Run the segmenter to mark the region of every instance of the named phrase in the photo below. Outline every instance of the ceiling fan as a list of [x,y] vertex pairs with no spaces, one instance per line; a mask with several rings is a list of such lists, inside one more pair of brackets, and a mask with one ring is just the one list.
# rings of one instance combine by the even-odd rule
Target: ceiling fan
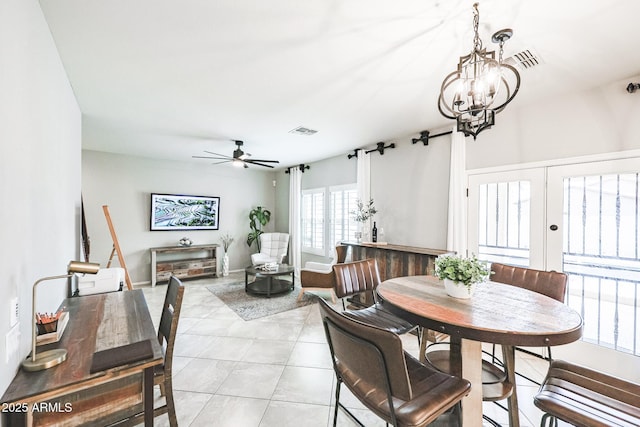
[[236,143],[237,148],[233,151],[233,156],[228,156],[212,152],[206,150],[204,151],[212,156],[191,156],[194,158],[210,159],[219,161],[212,164],[217,164],[229,162],[233,162],[234,166],[248,168],[250,164],[271,168],[275,167],[267,163],[270,163],[278,164],[280,162],[276,160],[250,159],[251,154],[244,152],[241,148],[243,145],[243,141],[239,140],[231,140]]

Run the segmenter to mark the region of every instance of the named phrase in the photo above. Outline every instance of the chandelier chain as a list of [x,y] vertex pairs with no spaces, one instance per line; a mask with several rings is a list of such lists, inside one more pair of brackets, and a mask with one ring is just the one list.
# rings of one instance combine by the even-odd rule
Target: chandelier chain
[[480,39],[478,30],[479,28],[479,17],[478,2],[473,5],[474,10],[473,14],[474,14],[473,18],[474,40],[474,51],[477,52],[481,50],[482,48],[482,40]]

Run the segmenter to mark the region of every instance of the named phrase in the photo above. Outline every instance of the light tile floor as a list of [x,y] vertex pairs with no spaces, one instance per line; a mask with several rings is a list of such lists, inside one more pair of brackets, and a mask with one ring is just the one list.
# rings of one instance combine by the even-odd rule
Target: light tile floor
[[[206,288],[209,284],[243,281],[245,274],[235,272],[225,278],[185,281],[185,294],[175,347],[174,366],[174,387],[179,425],[183,427],[324,427],[332,425],[332,399],[334,395],[335,379],[318,310],[316,304],[251,321],[244,321]],[[539,426],[541,413],[534,405],[532,400],[538,386],[526,380],[521,380],[518,387],[521,427]],[[518,352],[516,365],[518,370],[539,381],[544,377],[547,362]],[[384,422],[371,413],[343,388],[341,399],[367,426],[385,426]],[[156,327],[167,286],[160,284],[154,288],[142,287]],[[492,403],[484,403],[485,414],[507,426],[507,412]],[[416,336],[408,335],[402,338],[407,351],[417,356],[418,344]],[[340,410],[337,426],[350,427],[356,425]],[[164,416],[156,418],[156,425],[168,426],[168,418]]]

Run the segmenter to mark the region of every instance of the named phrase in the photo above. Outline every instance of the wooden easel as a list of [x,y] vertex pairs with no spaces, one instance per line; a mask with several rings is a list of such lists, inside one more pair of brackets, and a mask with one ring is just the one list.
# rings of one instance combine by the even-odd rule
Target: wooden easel
[[107,264],[107,268],[109,268],[114,257],[117,256],[120,266],[124,269],[125,275],[125,281],[127,285],[128,291],[133,289],[131,281],[126,265],[117,237],[111,218],[107,205],[103,205],[103,210],[113,242],[113,248],[109,260]]

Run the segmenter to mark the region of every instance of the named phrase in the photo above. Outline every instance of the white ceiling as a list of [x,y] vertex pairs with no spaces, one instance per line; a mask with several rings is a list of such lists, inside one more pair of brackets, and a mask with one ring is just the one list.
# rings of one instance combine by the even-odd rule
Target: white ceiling
[[[442,79],[456,67],[459,56],[468,54],[472,47],[472,1],[396,0],[39,0],[83,114],[83,148],[163,159],[209,162],[190,158],[206,150],[231,155],[235,146],[229,139],[242,139],[253,157],[279,159],[282,167],[322,159],[376,143],[450,125],[437,111],[437,97]],[[515,36],[505,45],[505,58],[528,48],[538,54],[543,64],[522,72],[521,91],[508,108],[520,108],[537,99],[605,84],[640,75],[639,30],[640,0],[485,0],[480,3],[480,35],[486,47],[494,49],[490,35],[501,28],[512,27]],[[319,131],[311,137],[287,133],[300,125]]]

